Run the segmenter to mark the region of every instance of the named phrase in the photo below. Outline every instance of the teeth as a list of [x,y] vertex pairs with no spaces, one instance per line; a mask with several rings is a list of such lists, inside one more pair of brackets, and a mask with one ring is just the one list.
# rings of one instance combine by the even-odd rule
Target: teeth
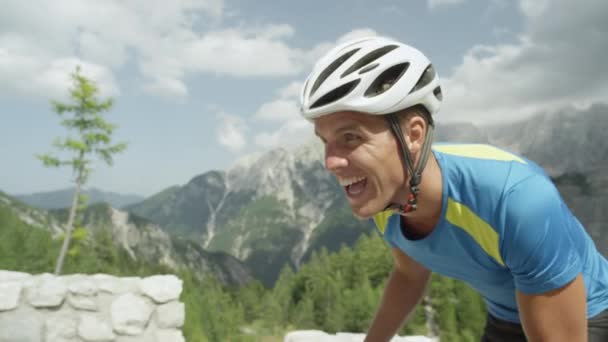
[[350,177],[348,178],[338,178],[339,184],[344,187],[363,180],[366,178],[364,177]]

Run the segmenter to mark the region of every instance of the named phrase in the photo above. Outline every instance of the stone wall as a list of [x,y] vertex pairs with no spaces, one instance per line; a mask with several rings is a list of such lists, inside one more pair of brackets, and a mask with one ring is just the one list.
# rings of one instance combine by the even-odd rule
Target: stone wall
[[[340,332],[336,334],[330,334],[317,330],[301,330],[299,331],[294,331],[287,334],[284,339],[284,342],[307,342],[311,341],[320,342],[363,342],[365,338],[365,334]],[[395,336],[389,342],[439,342],[439,338],[434,338],[422,336]]]
[[182,281],[173,275],[161,275],[144,278],[120,278],[103,274],[91,275],[70,275],[57,277],[49,274],[33,275],[18,272],[0,271],[0,342],[183,342],[184,338],[181,331],[185,317],[185,306],[178,300],[182,290]]

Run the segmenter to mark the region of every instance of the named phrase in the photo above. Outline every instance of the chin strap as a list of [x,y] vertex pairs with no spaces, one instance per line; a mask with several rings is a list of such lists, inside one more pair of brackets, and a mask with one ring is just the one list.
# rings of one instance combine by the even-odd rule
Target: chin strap
[[426,164],[431,151],[434,131],[432,124],[428,124],[424,143],[423,144],[418,164],[414,165],[411,153],[405,142],[397,114],[386,114],[386,119],[399,144],[402,155],[405,162],[404,169],[410,176],[410,180],[409,184],[410,190],[406,204],[390,203],[384,210],[393,210],[402,213],[408,213],[417,210],[417,198],[423,170]]

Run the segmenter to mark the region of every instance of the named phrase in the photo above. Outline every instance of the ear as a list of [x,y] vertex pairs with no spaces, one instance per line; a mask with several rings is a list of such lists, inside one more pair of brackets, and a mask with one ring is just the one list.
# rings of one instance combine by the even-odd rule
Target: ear
[[403,129],[405,133],[406,142],[412,154],[418,154],[422,148],[425,139],[426,133],[427,123],[420,115],[414,115],[405,120]]

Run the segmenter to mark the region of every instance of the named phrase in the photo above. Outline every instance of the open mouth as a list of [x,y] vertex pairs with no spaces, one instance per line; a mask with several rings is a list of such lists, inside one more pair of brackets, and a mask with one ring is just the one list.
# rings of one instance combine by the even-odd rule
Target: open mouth
[[340,179],[339,181],[341,186],[343,186],[348,197],[356,197],[362,193],[365,189],[367,181],[367,177],[351,177],[353,178]]

